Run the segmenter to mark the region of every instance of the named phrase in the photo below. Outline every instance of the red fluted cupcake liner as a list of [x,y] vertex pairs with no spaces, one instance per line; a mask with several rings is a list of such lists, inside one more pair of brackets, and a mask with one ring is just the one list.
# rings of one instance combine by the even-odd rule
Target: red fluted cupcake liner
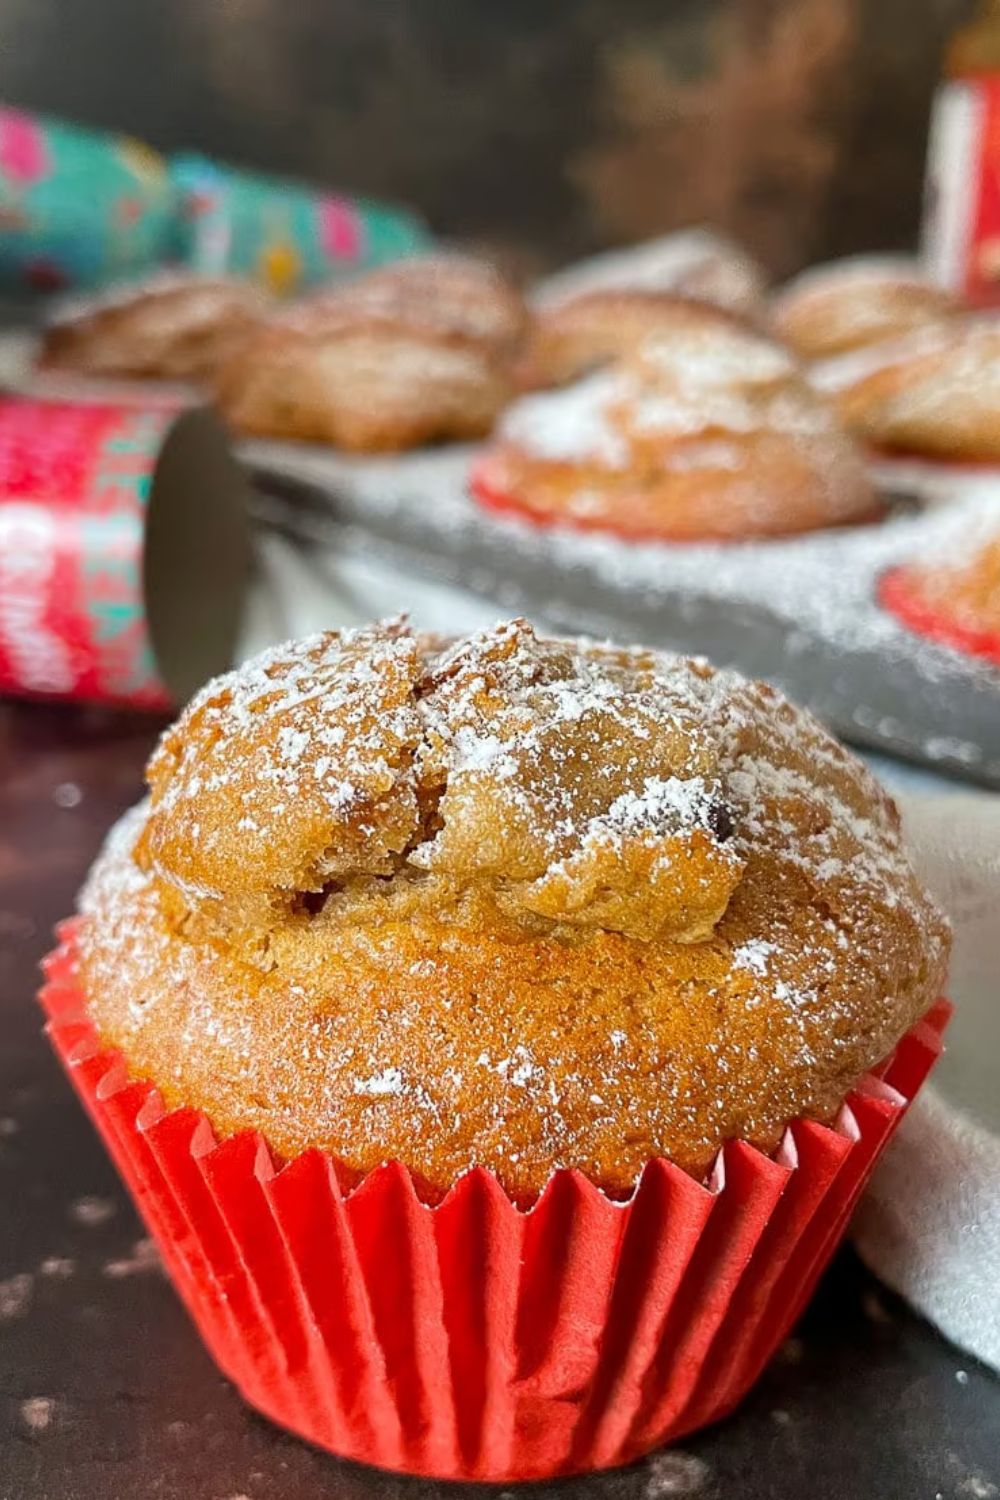
[[121,1054],[103,1049],[85,1014],[77,976],[74,923],[67,923],[41,995],[50,1038],[159,1245],[169,1271],[215,1360],[253,1406],[283,1426],[338,1455],[390,1469],[444,1478],[504,1481],[546,1477],[619,1465],[726,1414],[741,1399],[799,1314],[836,1243],[877,1158],[936,1059],[950,1008],[943,1000],[905,1037],[878,1074],[865,1076],[830,1127],[802,1119],[791,1125],[773,1158],[741,1142],[726,1145],[705,1185],[662,1158],[649,1161],[630,1200],[613,1203],[577,1171],[557,1170],[531,1210],[518,1210],[488,1171],[472,1169],[435,1208],[422,1203],[406,1168],[391,1162],[344,1193],[331,1157],[314,1149],[279,1167],[259,1135],[247,1132],[219,1143],[202,1112],[167,1108],[153,1085],[129,1081]]
[[[543,530],[566,528],[572,531],[606,533],[630,542],[668,542],[681,545],[705,538],[672,537],[657,528],[618,527],[606,519],[597,519],[568,512],[546,513],[535,509],[506,487],[503,466],[488,454],[472,466],[468,480],[469,493],[480,507],[493,513],[514,518]],[[627,501],[619,501],[619,509],[628,511]]]
[[883,574],[878,583],[878,598],[880,603],[909,629],[935,642],[965,653],[984,658],[1000,666],[1000,632],[966,626],[948,615],[945,611],[927,601],[915,584],[911,571],[905,566],[899,566]]

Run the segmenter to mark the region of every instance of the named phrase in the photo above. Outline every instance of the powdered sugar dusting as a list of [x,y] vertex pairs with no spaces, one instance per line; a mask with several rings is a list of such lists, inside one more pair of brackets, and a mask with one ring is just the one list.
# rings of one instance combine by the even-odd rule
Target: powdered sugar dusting
[[[210,724],[220,764],[232,762],[236,796],[244,807],[263,802],[259,817],[240,821],[272,829],[317,782],[317,762],[325,763],[319,782],[326,820],[319,840],[331,868],[336,862],[338,820],[349,821],[369,795],[359,770],[376,768],[383,798],[404,791],[415,808],[423,785],[437,785],[437,825],[426,829],[415,820],[407,848],[385,872],[406,870],[487,879],[507,834],[527,874],[528,909],[566,921],[574,907],[548,906],[552,894],[579,877],[580,860],[611,855],[626,868],[628,848],[652,850],[670,868],[678,839],[706,838],[715,851],[704,889],[720,879],[721,912],[745,861],[762,842],[818,883],[852,881],[890,910],[906,891],[909,867],[894,828],[885,821],[874,785],[857,764],[843,783],[852,795],[869,798],[881,816],[863,813],[837,790],[852,763],[845,750],[814,728],[810,730],[812,760],[824,779],[795,765],[794,745],[804,720],[776,697],[773,752],[749,757],[741,747],[760,704],[738,675],[699,669],[663,652],[610,656],[584,642],[545,644],[516,622],[426,657],[421,673],[412,636],[399,624],[279,647],[202,691],[187,713],[191,723]],[[83,897],[85,912],[129,904],[151,888],[130,853],[150,814],[146,803],[121,822]],[[162,819],[217,789],[193,736],[153,804]],[[371,698],[369,673],[402,654],[408,662],[408,686],[380,719],[382,684]],[[761,933],[733,950],[732,966],[765,977],[775,943]],[[355,1091],[375,1097],[403,1091],[404,1075],[391,1063],[356,1081]],[[818,801],[825,811],[809,838],[793,838],[780,809]],[[263,749],[251,739],[252,781],[239,764],[245,734],[257,732],[261,718],[279,722]],[[605,763],[581,781],[577,758],[593,737]],[[169,866],[154,866],[194,901],[197,885]],[[648,766],[672,757],[675,769],[651,774]],[[409,746],[405,759],[389,764],[403,741]],[[492,847],[484,856],[476,844],[480,836]],[[479,836],[475,819],[488,819]]]
[[917,257],[888,254],[870,254],[847,257],[811,266],[786,282],[771,295],[772,306],[780,311],[786,303],[805,294],[830,288],[877,287],[888,283],[932,290],[933,284]]
[[762,274],[745,252],[708,229],[696,229],[668,235],[624,250],[604,252],[550,276],[536,288],[534,300],[541,309],[553,308],[580,294],[607,290],[678,291],[705,298],[725,307],[742,308],[753,305],[763,290]]
[[267,294],[255,282],[234,277],[211,277],[178,267],[167,267],[141,277],[122,279],[99,292],[56,299],[47,313],[47,323],[52,328],[84,323],[108,313],[134,309],[142,318],[143,327],[153,336],[158,337],[210,323],[236,312],[263,314],[268,304]]
[[[567,389],[525,397],[510,407],[499,425],[500,437],[534,457],[577,463],[590,462],[622,471],[636,461],[636,440],[686,438],[704,434],[707,440],[701,449],[681,445],[677,454],[681,467],[710,466],[737,469],[740,455],[725,447],[725,439],[770,431],[798,441],[839,436],[832,412],[806,387],[791,356],[777,344],[736,327],[707,323],[703,326],[679,329],[668,338],[651,335],[628,362],[597,373]],[[662,455],[663,467],[670,468],[675,457],[668,449]]]
[[371,1097],[382,1097],[403,1094],[405,1087],[403,1075],[399,1067],[389,1066],[378,1073],[366,1078],[355,1079],[353,1087],[355,1094],[367,1095]]
[[733,963],[735,967],[745,969],[758,976],[767,975],[769,958],[776,950],[774,944],[761,939],[751,939],[733,952]]
[[622,393],[621,381],[615,374],[600,372],[563,390],[524,397],[510,407],[501,419],[498,429],[499,435],[536,455],[556,461],[578,461],[592,457],[614,468],[624,468],[628,460],[628,448],[623,436],[614,430],[607,419],[609,404]]
[[[517,619],[450,645],[414,637],[401,622],[285,646],[204,690],[165,745],[153,776],[153,801],[116,830],[84,893],[83,953],[89,993],[112,1041],[141,1067],[148,1039],[166,1041],[168,1061],[152,1070],[171,1103],[228,1100],[230,1128],[252,1125],[282,1153],[320,1143],[368,1169],[379,1160],[443,1158],[445,1180],[481,1162],[518,1190],[535,1191],[553,1166],[576,1165],[627,1187],[651,1150],[646,1136],[621,1132],[637,1090],[648,1129],[663,1128],[694,1171],[734,1132],[767,1139],[804,1105],[826,1111],[843,1096],[838,1070],[858,1070],[859,1034],[875,1062],[898,1035],[896,987],[937,982],[944,933],[911,872],[892,810],[864,769],[809,719],[768,688],[668,653],[540,637]],[[170,843],[191,812],[211,826],[215,776],[227,765],[237,806],[250,785],[259,786],[256,822],[274,820],[251,860],[241,832],[229,885],[205,901],[182,859],[206,854],[198,840]],[[331,888],[282,888],[289,830],[292,850],[337,866]],[[315,801],[314,759],[352,795]],[[268,898],[262,907],[242,903],[254,888]]]
[[843,354],[814,362],[809,368],[809,380],[821,392],[837,392],[849,389],[871,375],[883,370],[932,356],[948,356],[949,369],[935,377],[938,381],[950,379],[968,382],[987,373],[995,362],[995,343],[1000,331],[1000,316],[979,313],[973,316],[935,323],[900,336],[882,340]]

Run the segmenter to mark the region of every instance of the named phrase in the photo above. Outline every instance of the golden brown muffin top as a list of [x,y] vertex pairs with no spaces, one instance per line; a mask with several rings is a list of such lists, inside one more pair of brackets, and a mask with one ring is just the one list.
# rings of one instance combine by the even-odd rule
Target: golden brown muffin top
[[320,1145],[357,1175],[390,1158],[403,1160],[433,1197],[475,1162],[491,1167],[512,1194],[529,1201],[557,1166],[577,1166],[610,1191],[626,1192],[650,1155],[665,1155],[700,1174],[726,1139],[743,1136],[770,1149],[796,1115],[830,1116],[862,1073],[881,1059],[939,993],[947,948],[946,926],[917,881],[903,849],[895,807],[854,757],[773,690],[695,660],[584,641],[544,640],[519,620],[448,645],[395,622],[281,646],[205,688],[166,735],[149,768],[151,799],[101,857],[84,897],[83,976],[97,1027],[169,1100],[203,1108],[221,1132],[257,1127],[281,1156]]
[[716,316],[674,329],[668,337],[652,332],[612,366],[565,390],[526,396],[510,407],[498,427],[500,438],[540,458],[621,468],[641,466],[653,449],[669,457],[670,449],[693,438],[737,442],[759,433],[776,433],[805,447],[819,438],[844,437],[829,404],[810,387],[796,361],[780,344]]
[[152,801],[140,858],[158,878],[219,907],[220,916],[253,917],[323,895],[333,916],[354,921],[370,899],[372,879],[406,881],[410,911],[440,912],[443,904],[488,901],[519,920],[606,928],[637,937],[694,941],[709,935],[741,873],[718,773],[719,747],[700,731],[703,667],[665,675],[654,654],[542,640],[523,622],[444,648],[399,624],[315,637],[270,654],[205,690],[167,734],[148,767]]
[[295,335],[319,341],[363,331],[414,331],[431,338],[466,340],[498,358],[512,355],[528,327],[528,309],[518,290],[490,263],[461,255],[442,255],[403,261],[375,270],[343,285],[304,296],[276,313],[269,326],[273,334]]
[[491,454],[500,454],[500,469],[525,470],[523,479],[512,486],[530,511],[534,494],[550,481],[568,519],[587,524],[605,508],[610,529],[631,530],[626,523],[639,507],[649,514],[641,532],[677,537],[758,535],[868,518],[877,507],[860,452],[826,399],[810,387],[793,356],[773,340],[717,317],[678,327],[668,336],[650,333],[615,364],[563,390],[525,396],[511,405],[500,420]]
[[805,359],[828,358],[910,333],[944,326],[961,311],[957,296],[933,284],[916,263],[903,257],[877,256],[857,257],[810,268],[791,281],[772,300],[772,320],[775,332]]
[[996,461],[1000,453],[998,414],[1000,410],[1000,319],[991,314],[977,314],[953,319],[942,327],[925,329],[825,361],[814,367],[810,378],[833,399],[846,424],[883,447],[931,455]]
[[143,278],[124,281],[99,293],[57,301],[49,313],[47,326],[50,331],[111,330],[133,325],[140,333],[146,326],[157,332],[166,327],[173,327],[182,332],[190,325],[213,322],[232,316],[263,317],[270,307],[271,298],[261,286],[247,279],[168,269]]
[[527,389],[565,384],[617,359],[653,334],[663,339],[721,325],[724,329],[751,330],[749,319],[719,305],[675,292],[637,288],[585,291],[538,313],[518,369],[519,382]]

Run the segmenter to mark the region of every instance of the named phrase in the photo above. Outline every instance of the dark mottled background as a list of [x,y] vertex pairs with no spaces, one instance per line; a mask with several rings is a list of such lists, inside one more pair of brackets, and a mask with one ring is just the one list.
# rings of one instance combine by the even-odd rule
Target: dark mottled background
[[829,253],[912,243],[917,229],[928,110],[945,37],[968,9],[967,0],[0,0],[0,98],[142,135],[161,148],[198,147],[218,156],[311,177],[334,186],[414,201],[441,232],[507,246],[530,261],[557,261],[584,250],[707,218],[741,236],[778,274]]

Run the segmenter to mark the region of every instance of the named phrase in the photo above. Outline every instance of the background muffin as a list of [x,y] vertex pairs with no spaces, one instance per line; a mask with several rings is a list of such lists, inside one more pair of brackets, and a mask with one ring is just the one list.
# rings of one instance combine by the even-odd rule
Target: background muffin
[[1000,665],[1000,531],[977,536],[981,528],[973,527],[956,548],[933,557],[917,558],[890,571],[880,582],[880,599],[910,629],[961,651],[988,658]]
[[913,332],[942,326],[960,312],[960,302],[954,294],[933,284],[917,262],[898,256],[855,257],[811,268],[783,287],[772,302],[772,325],[776,333],[804,359],[825,358]]
[[548,312],[578,297],[597,292],[666,292],[703,301],[745,316],[752,316],[762,309],[767,272],[743,246],[708,228],[693,228],[594,254],[546,277],[536,289],[534,300],[537,309]]
[[809,388],[793,358],[778,344],[711,313],[661,336],[649,336],[619,363],[562,392],[526,397],[512,406],[499,424],[496,439],[473,472],[472,492],[485,506],[524,513],[539,523],[611,530],[627,537],[684,540],[744,538],[788,534],[870,518],[879,509],[861,455],[824,398]]
[[91,376],[207,381],[243,345],[268,312],[269,297],[249,280],[170,271],[122,286],[105,295],[70,304],[55,312],[44,333],[40,358],[42,368],[70,371]]
[[255,340],[219,373],[215,394],[222,414],[233,427],[246,434],[321,442],[356,451],[395,451],[434,441],[483,436],[514,391],[514,360],[528,325],[528,313],[520,294],[489,264],[457,257],[400,262],[337,290],[305,298],[272,319]]
[[630,352],[652,335],[664,340],[706,327],[738,328],[749,326],[743,317],[711,303],[667,291],[635,289],[608,289],[581,293],[538,313],[519,368],[519,378],[524,387],[542,387],[566,384]]
[[991,317],[966,317],[937,328],[927,329],[816,365],[810,377],[833,400],[846,426],[879,449],[946,460],[1000,462],[1000,321]]

